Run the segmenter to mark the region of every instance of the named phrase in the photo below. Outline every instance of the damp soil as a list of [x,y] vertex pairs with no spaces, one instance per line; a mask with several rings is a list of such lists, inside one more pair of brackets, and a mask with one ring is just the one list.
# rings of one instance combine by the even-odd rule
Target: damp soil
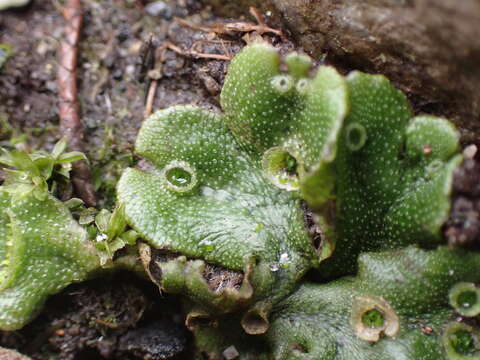
[[44,310],[34,321],[19,331],[11,332],[0,332],[0,346],[17,350],[35,360],[50,359],[76,360],[81,359],[189,359],[191,355],[189,351],[190,338],[186,330],[177,299],[160,295],[157,288],[151,283],[127,273],[120,273],[108,277],[70,286],[60,293],[50,298],[45,305]]

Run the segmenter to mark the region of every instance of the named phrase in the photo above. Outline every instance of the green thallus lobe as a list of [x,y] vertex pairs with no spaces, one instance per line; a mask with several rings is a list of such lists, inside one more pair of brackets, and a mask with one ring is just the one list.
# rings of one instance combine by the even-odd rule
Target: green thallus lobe
[[92,245],[88,240],[86,231],[73,220],[67,208],[59,201],[48,195],[41,201],[31,193],[27,194],[9,194],[0,188],[0,198],[3,205],[0,224],[0,230],[1,242],[5,244],[4,251],[0,251],[2,265],[0,269],[0,328],[6,330],[14,330],[20,328],[36,314],[48,296],[59,291],[71,283],[86,279],[89,273],[99,267],[99,260]]
[[[159,111],[145,121],[136,140],[135,150],[152,164],[151,170],[125,169],[118,185],[118,206],[114,214],[99,213],[98,228],[112,241],[102,262],[111,260],[112,252],[134,241],[137,235],[126,230],[126,221],[148,244],[140,246],[141,260],[152,278],[165,292],[179,293],[188,299],[190,310],[186,321],[194,331],[198,348],[215,358],[234,343],[242,359],[288,359],[363,360],[374,358],[424,360],[477,358],[478,336],[474,328],[459,322],[450,323],[455,311],[464,316],[478,316],[479,254],[441,247],[440,229],[449,214],[452,173],[462,160],[458,152],[458,133],[447,120],[427,115],[414,117],[406,98],[385,77],[354,72],[343,78],[333,68],[321,66],[313,73],[311,58],[295,52],[282,59],[272,46],[257,42],[244,48],[231,62],[221,95],[223,114],[219,115],[191,106],[178,106]],[[0,256],[11,266],[10,248],[30,241],[16,230],[26,225],[12,217],[16,208],[9,205],[12,187],[3,200],[7,205],[0,218],[4,241],[0,241]],[[80,271],[58,283],[48,276],[46,284],[54,282],[56,291],[70,282],[80,280],[99,264],[97,258],[83,262],[72,256]],[[38,187],[36,201],[55,204],[61,210],[62,203],[44,194],[45,184],[36,178],[16,179],[23,182],[22,197]],[[315,284],[301,281],[304,274],[314,267],[327,283]],[[46,296],[43,292],[14,327],[28,320]],[[310,212],[321,234],[319,243],[309,234],[312,224],[305,220]],[[76,232],[81,253],[89,251],[80,227]],[[66,212],[56,216],[74,228],[76,224]],[[29,261],[45,262],[40,253],[33,251]],[[78,241],[73,239],[57,239],[51,247]],[[120,224],[110,231],[108,221]],[[39,232],[46,231],[52,237],[44,226],[37,223]],[[420,250],[417,245],[426,245],[432,250]],[[239,339],[255,346],[242,346]],[[280,71],[282,60],[288,71]],[[244,333],[257,335],[254,341]],[[5,293],[0,291],[0,307]]]
[[[440,229],[449,212],[449,198],[453,171],[461,161],[458,151],[458,133],[447,120],[430,116],[413,116],[406,98],[383,77],[354,72],[344,79],[330,67],[321,67],[310,77],[312,61],[307,56],[294,53],[284,58],[288,71],[283,74],[279,69],[282,60],[274,48],[264,43],[255,43],[244,48],[231,62],[221,95],[222,115],[215,115],[193,107],[176,107],[157,112],[145,122],[137,139],[136,150],[157,168],[150,173],[128,168],[119,184],[119,201],[125,204],[127,220],[155,248],[162,252],[185,255],[156,263],[165,271],[174,268],[188,273],[198,261],[197,285],[173,287],[204,308],[217,307],[223,313],[238,312],[229,294],[239,289],[207,291],[204,266],[211,264],[243,276],[243,285],[250,284],[252,292],[247,296],[234,295],[242,302],[239,320],[246,332],[258,334],[266,332],[266,340],[275,343],[280,337],[275,327],[290,306],[287,298],[304,273],[325,258],[322,248],[334,249],[332,256],[320,264],[320,276],[333,280],[344,274],[355,274],[358,259],[364,252],[382,250],[375,263],[381,271],[388,272],[390,257],[396,254],[395,249],[418,243],[431,246],[441,243]],[[311,318],[328,333],[338,313],[352,314],[350,320],[344,319],[341,328],[359,341],[378,343],[378,353],[390,354],[384,358],[395,358],[397,349],[394,344],[398,332],[409,349],[416,341],[426,348],[416,359],[439,359],[443,351],[436,343],[406,329],[417,317],[427,317],[429,326],[440,329],[449,316],[445,292],[451,282],[440,277],[449,270],[443,266],[438,274],[428,272],[438,267],[433,258],[429,257],[430,265],[422,275],[412,271],[408,289],[419,296],[391,300],[396,288],[387,280],[379,282],[376,288],[367,285],[375,279],[361,280],[366,292],[359,293],[348,285],[348,280],[338,280],[338,296],[357,300],[334,309],[327,315],[321,308],[303,315],[293,312],[293,317]],[[185,162],[196,171],[196,186],[187,196],[166,190],[156,178],[173,161]],[[300,198],[316,211],[315,217],[322,226],[323,236],[319,249],[306,234]],[[320,285],[307,284],[305,296],[313,302],[321,299]],[[309,336],[319,330],[314,327],[291,332],[294,337]],[[315,344],[319,354],[335,344],[333,340]],[[366,358],[372,354],[366,349],[341,359]],[[444,249],[439,252],[447,264],[455,255]],[[166,278],[158,284],[164,289],[173,288]],[[438,305],[438,315],[428,312],[432,302]],[[199,347],[202,348],[203,330],[197,330]],[[305,338],[299,348],[314,346]],[[263,323],[253,331],[251,322]],[[386,345],[381,345],[385,336],[392,339]],[[332,296],[328,301],[339,303],[338,298]],[[465,267],[472,269],[478,258]],[[276,288],[275,295],[267,289]],[[335,359],[336,355],[321,357]]]
[[[85,159],[85,155],[77,152],[65,153],[67,142],[63,138],[54,147],[51,154],[39,150],[31,154],[18,150],[9,151],[1,149],[0,163],[5,166],[6,179],[0,187],[0,330],[14,330],[20,328],[34,317],[48,296],[58,292],[71,283],[81,281],[87,278],[113,257],[113,252],[126,245],[124,241],[131,243],[135,235],[125,233],[126,224],[123,218],[119,220],[119,212],[115,211],[113,226],[98,226],[98,230],[106,232],[105,236],[112,240],[112,244],[103,243],[106,249],[99,250],[101,243],[92,244],[85,228],[79,225],[70,212],[70,207],[81,206],[81,200],[73,199],[63,203],[50,194],[55,191],[57,184],[68,180],[72,162]],[[101,210],[102,215],[109,211]]]

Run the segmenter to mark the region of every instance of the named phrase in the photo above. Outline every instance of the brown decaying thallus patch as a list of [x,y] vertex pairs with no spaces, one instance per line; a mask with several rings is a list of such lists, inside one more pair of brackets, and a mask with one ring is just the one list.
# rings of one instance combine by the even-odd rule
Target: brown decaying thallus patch
[[[202,275],[212,291],[219,292],[227,288],[239,290],[243,282],[245,275],[241,272],[235,271],[223,268],[209,263],[205,263],[205,268]],[[147,245],[142,245],[140,252],[140,256],[145,268],[146,268],[150,275],[157,284],[161,284],[162,278],[162,272],[157,264],[161,262],[167,262],[176,258],[181,255],[178,253],[152,248]]]
[[216,266],[206,263],[204,272],[203,276],[211,289],[215,292],[219,292],[226,288],[229,288],[239,290],[241,286],[244,279],[244,274],[241,272],[233,271]]
[[[65,21],[65,34],[59,46],[58,55],[58,79],[59,101],[60,135],[68,139],[69,146],[71,150],[80,151],[84,152],[84,128],[80,118],[80,107],[78,99],[77,82],[77,62],[78,46],[82,21],[82,9],[80,0],[67,0],[64,6],[61,10]],[[88,164],[84,161],[73,162],[73,171],[72,182],[76,192],[81,199],[89,206],[96,206],[96,201],[94,190],[91,179],[91,172]]]

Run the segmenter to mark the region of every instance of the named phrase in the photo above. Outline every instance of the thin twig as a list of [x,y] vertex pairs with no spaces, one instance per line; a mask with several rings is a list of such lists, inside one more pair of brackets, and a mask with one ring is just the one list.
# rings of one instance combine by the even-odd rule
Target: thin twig
[[188,50],[184,50],[172,43],[167,41],[165,44],[166,47],[171,50],[181,55],[186,57],[197,58],[204,58],[209,59],[224,60],[229,61],[233,58],[232,57],[227,55],[217,54],[203,53],[195,51],[192,47]]
[[[65,33],[59,47],[58,85],[59,89],[59,101],[60,135],[69,138],[69,146],[72,150],[79,151],[84,151],[84,129],[80,119],[80,108],[77,95],[77,75],[76,77],[78,45],[82,21],[82,17],[81,0],[67,0],[64,7],[62,9],[62,13],[65,20]],[[95,206],[96,202],[94,190],[91,180],[91,173],[88,164],[84,161],[73,162],[73,172],[72,181],[76,192],[88,206]]]
[[153,111],[153,105],[156,93],[158,86],[158,82],[161,78],[162,74],[163,63],[165,59],[165,52],[167,48],[165,44],[155,50],[155,59],[154,68],[148,72],[149,78],[150,76],[151,82],[148,91],[145,107],[144,113],[144,117],[147,117],[151,115]]
[[269,27],[266,23],[259,10],[255,8],[251,7],[250,12],[255,18],[257,20],[258,24],[247,22],[232,22],[216,23],[204,25],[195,24],[183,19],[175,18],[176,21],[182,26],[194,29],[208,32],[212,32],[216,34],[233,35],[236,33],[246,33],[254,31],[258,32],[261,35],[265,33],[271,33],[283,37],[282,31]]
[[217,43],[221,45],[224,52],[230,59],[233,58],[228,49],[225,45],[225,43],[231,43],[231,41],[225,40],[224,40],[220,38],[218,40],[214,39],[201,39],[194,42],[191,47],[190,50],[198,54],[204,54],[204,53],[197,51],[197,46],[198,46],[205,43],[210,43],[212,44]]
[[260,26],[268,27],[268,26],[265,21],[262,14],[261,13],[258,9],[254,7],[250,7],[249,10],[250,13],[255,19]]
[[151,115],[153,110],[153,105],[156,93],[158,86],[158,80],[154,79],[151,83],[148,92],[145,108],[144,113],[144,117],[147,117]]

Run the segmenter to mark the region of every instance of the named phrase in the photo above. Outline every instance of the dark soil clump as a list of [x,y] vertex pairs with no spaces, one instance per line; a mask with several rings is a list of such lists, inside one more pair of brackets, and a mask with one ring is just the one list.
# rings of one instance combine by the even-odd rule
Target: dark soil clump
[[36,320],[19,331],[0,333],[0,345],[15,348],[34,359],[46,359],[51,357],[68,360],[83,359],[93,360],[98,359],[180,359],[184,355],[188,339],[182,316],[178,315],[181,311],[171,300],[161,297],[154,285],[127,274],[120,274],[107,280],[99,280],[71,286],[61,293],[53,297],[47,302],[45,309]]
[[464,163],[455,171],[453,183],[452,202],[451,214],[447,222],[444,227],[444,234],[450,245],[480,249],[480,155],[477,151],[476,157],[465,159]]

